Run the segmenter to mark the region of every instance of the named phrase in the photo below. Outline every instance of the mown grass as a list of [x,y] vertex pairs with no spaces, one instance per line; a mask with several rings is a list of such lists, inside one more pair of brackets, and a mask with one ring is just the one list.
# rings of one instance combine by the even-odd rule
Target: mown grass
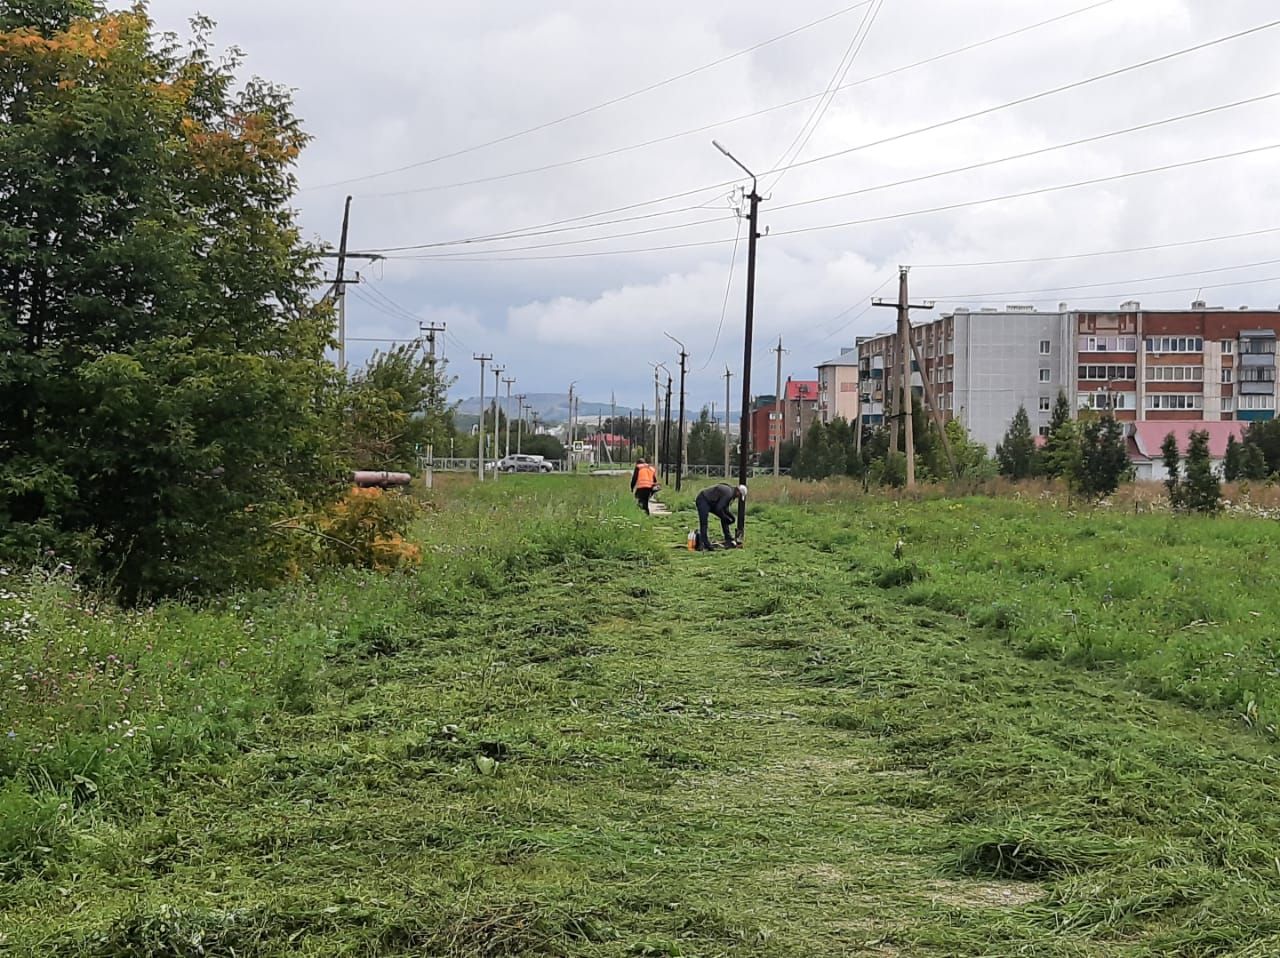
[[[1141,671],[1074,655],[1064,643],[1033,644],[1032,588],[1062,570],[1141,546],[1105,540],[1111,524],[1149,534],[1135,519],[988,502],[753,506],[746,550],[705,556],[679,549],[691,515],[683,497],[673,518],[646,522],[607,482],[521,477],[447,498],[421,532],[427,562],[418,573],[383,577],[350,574],[211,610],[161,609],[146,615],[190,619],[189,631],[153,629],[152,642],[190,643],[203,630],[233,631],[241,653],[206,699],[224,704],[261,692],[219,745],[162,770],[140,764],[80,801],[37,781],[35,761],[10,779],[29,800],[67,804],[57,846],[15,865],[0,890],[0,945],[22,956],[620,955],[1266,956],[1280,946],[1280,815],[1273,806],[1274,743],[1235,717],[1148,697]],[[1230,525],[1161,520],[1159,528],[1197,541],[1207,568],[1230,552]],[[294,672],[256,668],[268,634],[295,651]],[[1082,573],[1073,612],[1116,605],[1093,591],[1117,580]],[[968,593],[1020,583],[1006,616]],[[963,528],[987,536],[987,550],[952,537]],[[104,638],[128,619],[97,611]],[[1073,544],[1019,551],[1033,539]]]

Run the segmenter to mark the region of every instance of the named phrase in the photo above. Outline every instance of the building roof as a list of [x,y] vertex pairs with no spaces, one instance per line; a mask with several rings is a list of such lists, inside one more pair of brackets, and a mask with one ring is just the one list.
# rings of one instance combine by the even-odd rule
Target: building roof
[[1134,424],[1133,439],[1137,454],[1144,459],[1155,460],[1161,457],[1161,446],[1168,435],[1173,432],[1177,440],[1180,454],[1185,455],[1189,446],[1190,434],[1194,431],[1206,431],[1209,435],[1209,449],[1211,458],[1220,459],[1225,456],[1228,439],[1233,434],[1238,441],[1242,440],[1247,423],[1238,421],[1147,421]]
[[842,354],[841,356],[819,363],[816,368],[843,366],[859,366],[859,357],[855,354]]
[[819,393],[819,384],[817,380],[787,380],[785,391],[785,401],[798,401],[810,399],[816,400]]

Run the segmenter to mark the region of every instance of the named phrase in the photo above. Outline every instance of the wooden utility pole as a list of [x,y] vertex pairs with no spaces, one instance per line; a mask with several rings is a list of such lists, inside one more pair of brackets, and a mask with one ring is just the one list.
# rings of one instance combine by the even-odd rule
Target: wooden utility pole
[[726,383],[725,421],[724,478],[730,479],[730,450],[731,446],[730,437],[730,381],[733,374],[727,365],[724,376]]
[[929,373],[922,358],[918,347],[913,340],[912,345],[912,350],[917,365],[920,369],[924,388],[925,399],[936,427],[938,429],[942,444],[953,474],[954,478],[959,479],[960,475],[957,463],[946,432],[942,415],[937,403],[936,396]]
[[910,267],[902,266],[900,270],[898,299],[895,304],[878,299],[872,301],[875,306],[896,308],[898,312],[897,335],[897,345],[901,360],[901,392],[902,400],[899,412],[904,422],[904,452],[906,456],[907,488],[915,488],[914,439],[912,417],[911,357],[913,352],[912,333],[909,316],[910,309],[933,309],[934,303],[910,304],[908,289],[908,276]]
[[485,390],[485,365],[493,358],[491,354],[473,354],[473,360],[480,362],[480,398],[479,402],[480,416],[477,432],[478,442],[478,475],[479,481],[484,482],[484,459],[485,431],[483,422]]
[[776,479],[780,474],[780,448],[785,430],[786,416],[785,398],[782,393],[782,357],[785,351],[782,345],[782,340],[779,336],[778,344],[773,351],[777,353],[775,407],[778,424],[774,443],[773,456],[773,473]]

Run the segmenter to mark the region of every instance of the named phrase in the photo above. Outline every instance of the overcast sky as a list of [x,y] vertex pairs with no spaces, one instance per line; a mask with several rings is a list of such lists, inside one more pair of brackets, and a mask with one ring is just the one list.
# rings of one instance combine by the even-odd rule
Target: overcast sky
[[[299,206],[309,236],[337,245],[344,195],[353,194],[352,247],[366,250],[434,244],[516,230],[543,235],[402,253],[360,272],[368,282],[348,300],[351,338],[410,337],[417,318],[445,322],[457,397],[477,392],[476,352],[492,353],[517,378],[516,392],[563,392],[574,379],[586,399],[652,405],[652,362],[677,368],[674,335],[689,346],[691,403],[723,402],[726,363],[740,389],[747,231],[734,214],[745,177],[711,145],[713,136],[762,177],[758,284],[752,392],[773,392],[777,336],[788,350],[783,375],[813,379],[813,365],[892,322],[891,311],[865,308],[873,292],[895,296],[897,265],[912,265],[912,296],[945,308],[1014,303],[1102,308],[1135,297],[1149,307],[1186,305],[1196,296],[1231,307],[1280,304],[1280,150],[941,212],[905,214],[1280,144],[1280,96],[1127,134],[858,195],[832,197],[1064,144],[1280,91],[1280,26],[1016,106],[826,159],[818,159],[1158,57],[1280,19],[1274,0],[1117,0],[955,55],[941,56],[1091,5],[1095,0],[881,0],[849,10],[852,0],[658,0],[645,4],[584,0],[489,4],[443,0],[329,0],[323,6],[291,0],[151,0],[158,25],[179,31],[197,10],[218,22],[217,41],[244,50],[247,71],[296,89],[297,110],[315,139],[301,162]],[[1047,257],[1169,244],[1270,229],[1279,231],[1196,245],[1046,262],[943,268],[947,264]],[[535,227],[627,207],[597,219],[626,222],[552,233]],[[626,96],[793,31],[791,35],[647,92]],[[803,102],[685,136],[674,135],[798,100]],[[763,176],[798,151],[799,168]],[[352,342],[350,359],[360,362],[375,345]]]

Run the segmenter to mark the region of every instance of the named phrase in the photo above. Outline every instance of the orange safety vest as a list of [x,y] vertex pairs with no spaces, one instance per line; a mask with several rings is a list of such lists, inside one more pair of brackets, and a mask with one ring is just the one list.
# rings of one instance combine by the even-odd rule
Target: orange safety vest
[[646,464],[637,466],[636,489],[652,489],[657,483],[657,471],[653,466]]

